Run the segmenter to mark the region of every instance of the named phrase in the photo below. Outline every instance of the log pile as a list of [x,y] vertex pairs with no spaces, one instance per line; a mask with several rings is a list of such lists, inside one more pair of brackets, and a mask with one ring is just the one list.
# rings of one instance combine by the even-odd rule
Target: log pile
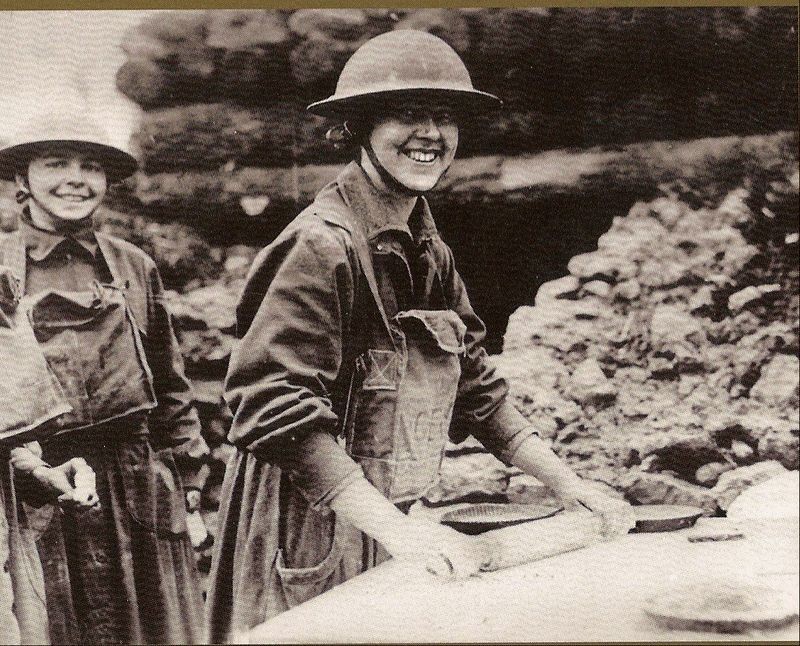
[[[460,156],[521,155],[561,146],[619,144],[652,139],[677,139],[747,132],[767,132],[794,127],[797,97],[785,89],[796,77],[796,69],[774,62],[795,60],[792,42],[796,13],[787,8],[723,8],[700,12],[688,10],[515,9],[323,9],[177,12],[147,20],[126,36],[122,46],[128,57],[116,76],[119,89],[145,110],[132,142],[143,164],[133,192],[161,217],[178,203],[190,211],[210,212],[219,219],[242,213],[240,197],[269,197],[264,216],[283,217],[288,209],[298,209],[313,191],[305,182],[289,182],[280,170],[298,165],[341,164],[346,158],[326,143],[323,135],[330,124],[305,112],[306,104],[332,94],[339,73],[348,57],[371,36],[393,29],[422,29],[442,37],[462,55],[477,87],[500,95],[506,103],[503,112],[462,125]],[[740,108],[748,102],[758,106],[758,115]],[[678,68],[684,76],[680,84],[669,80]],[[749,62],[747,66],[736,65],[740,56]]]

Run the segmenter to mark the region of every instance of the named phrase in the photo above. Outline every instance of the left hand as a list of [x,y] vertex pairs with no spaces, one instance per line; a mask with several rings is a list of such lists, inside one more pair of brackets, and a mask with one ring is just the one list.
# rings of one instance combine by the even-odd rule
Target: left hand
[[608,539],[627,534],[635,525],[635,518],[631,506],[626,501],[615,498],[587,486],[585,486],[562,500],[567,508],[583,507],[588,509],[599,516],[602,522],[601,531],[603,536]]

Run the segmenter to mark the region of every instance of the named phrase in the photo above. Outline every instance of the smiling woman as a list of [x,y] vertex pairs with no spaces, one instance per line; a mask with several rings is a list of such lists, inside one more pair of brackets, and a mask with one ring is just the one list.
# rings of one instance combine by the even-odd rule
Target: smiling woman
[[424,193],[436,186],[453,161],[459,141],[459,120],[500,105],[499,98],[475,89],[463,61],[446,42],[424,31],[394,30],[367,41],[346,63],[333,96],[308,106],[312,112],[340,120],[336,138],[355,144],[354,160],[256,259],[236,313],[241,340],[232,353],[224,393],[234,415],[229,438],[239,449],[225,472],[208,602],[209,642],[222,642],[392,557],[417,560],[437,575],[463,577],[479,572],[489,557],[453,529],[406,514],[436,483],[447,440],[462,441],[471,433],[491,451],[551,486],[567,505],[579,502],[601,514],[606,535],[626,531],[633,524],[626,507],[590,491],[537,437],[535,430],[507,399],[508,384],[498,375],[481,344],[486,328],[474,312],[450,250],[438,234]]
[[427,105],[410,102],[405,103],[376,120],[367,139],[365,149],[375,168],[382,168],[397,182],[411,191],[421,193],[432,189],[452,163],[456,152],[459,136],[459,128],[446,103],[438,102]]
[[28,190],[31,196],[29,204],[32,222],[44,228],[52,228],[56,222],[73,221],[80,221],[92,214],[103,199],[107,189],[107,180],[102,164],[82,153],[56,150],[52,152],[44,151],[41,156],[30,161],[26,176],[17,175],[17,181],[21,191]]
[[0,150],[0,179],[15,179],[23,209],[19,230],[0,237],[0,265],[17,278],[19,307],[68,403],[68,411],[48,422],[42,432],[43,459],[60,464],[66,456],[80,456],[95,472],[100,507],[77,514],[56,514],[44,521],[39,546],[42,556],[51,638],[54,643],[192,643],[199,641],[199,616],[202,600],[187,528],[186,508],[197,495],[195,482],[207,447],[200,436],[199,420],[191,404],[192,396],[163,297],[163,284],[153,261],[133,245],[94,230],[92,217],[105,196],[108,184],[128,177],[136,170],[135,158],[110,143],[106,134],[84,115],[71,113],[40,114],[16,135],[13,143]]

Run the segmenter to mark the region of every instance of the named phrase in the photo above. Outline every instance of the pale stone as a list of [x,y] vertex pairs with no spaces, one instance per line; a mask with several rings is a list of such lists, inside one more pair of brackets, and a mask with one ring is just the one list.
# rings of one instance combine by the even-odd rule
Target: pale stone
[[756,286],[749,286],[729,296],[728,301],[728,307],[731,312],[737,312],[749,304],[760,299],[762,297],[762,293]]
[[580,403],[598,402],[615,398],[617,390],[604,374],[601,367],[595,359],[587,359],[576,367],[571,377],[568,393],[571,397]]
[[798,469],[800,461],[800,444],[797,433],[776,431],[772,431],[759,439],[757,448],[758,454],[761,459],[770,459],[778,461],[785,467],[789,469]]
[[779,462],[771,460],[737,468],[721,474],[712,491],[718,500],[720,508],[724,510],[728,508],[733,500],[744,490],[787,471]]
[[672,228],[686,211],[687,207],[684,203],[666,197],[664,198],[659,198],[653,201],[650,206],[651,212],[655,214],[664,226],[668,228]]
[[689,310],[694,313],[713,306],[714,303],[713,298],[713,291],[707,286],[702,286],[691,298],[689,301]]
[[735,468],[735,465],[725,462],[712,462],[704,465],[697,469],[695,476],[695,481],[699,484],[708,487],[714,486],[719,479],[720,475]]
[[780,474],[745,490],[731,502],[727,512],[728,518],[743,519],[767,519],[791,517],[797,517],[800,506],[800,483],[797,470]]
[[567,298],[575,295],[580,286],[580,281],[576,276],[568,275],[558,279],[546,282],[541,285],[536,293],[535,304],[539,306],[550,300],[560,298]]
[[670,305],[660,305],[654,311],[650,326],[651,336],[654,343],[664,344],[668,346],[688,340],[695,340],[705,336],[701,323],[696,319],[678,307]]
[[778,354],[762,370],[760,378],[751,390],[750,394],[752,398],[768,404],[779,406],[785,405],[797,400],[800,378],[798,374],[800,367],[800,362],[796,356],[792,355]]
[[593,280],[583,285],[582,290],[586,293],[594,295],[603,298],[607,297],[611,291],[611,287],[607,282],[599,280]]
[[731,452],[738,461],[744,461],[750,459],[754,453],[754,449],[747,443],[737,440],[733,440],[731,444]]
[[600,278],[611,280],[624,280],[634,277],[637,272],[637,264],[623,257],[608,255],[601,252],[591,252],[575,256],[568,262],[568,270],[572,275],[585,280]]
[[616,290],[617,294],[622,298],[629,301],[638,298],[641,294],[641,287],[638,281],[632,279],[621,282],[617,285]]

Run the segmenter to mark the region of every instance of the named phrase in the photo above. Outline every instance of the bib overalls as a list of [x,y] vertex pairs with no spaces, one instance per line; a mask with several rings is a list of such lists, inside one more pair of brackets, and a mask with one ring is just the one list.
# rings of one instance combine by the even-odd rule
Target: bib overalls
[[436,231],[425,200],[420,198],[411,226],[394,220],[361,168],[353,163],[255,259],[236,315],[240,341],[233,353],[226,383],[226,397],[234,416],[229,438],[239,449],[226,468],[207,606],[210,642],[223,642],[281,612],[307,600],[385,560],[389,555],[373,540],[336,516],[325,503],[355,478],[365,477],[403,511],[436,484],[447,439],[463,440],[470,432],[506,459],[533,429],[506,399],[507,385],[495,372],[480,344],[485,329],[472,309],[450,253]]

